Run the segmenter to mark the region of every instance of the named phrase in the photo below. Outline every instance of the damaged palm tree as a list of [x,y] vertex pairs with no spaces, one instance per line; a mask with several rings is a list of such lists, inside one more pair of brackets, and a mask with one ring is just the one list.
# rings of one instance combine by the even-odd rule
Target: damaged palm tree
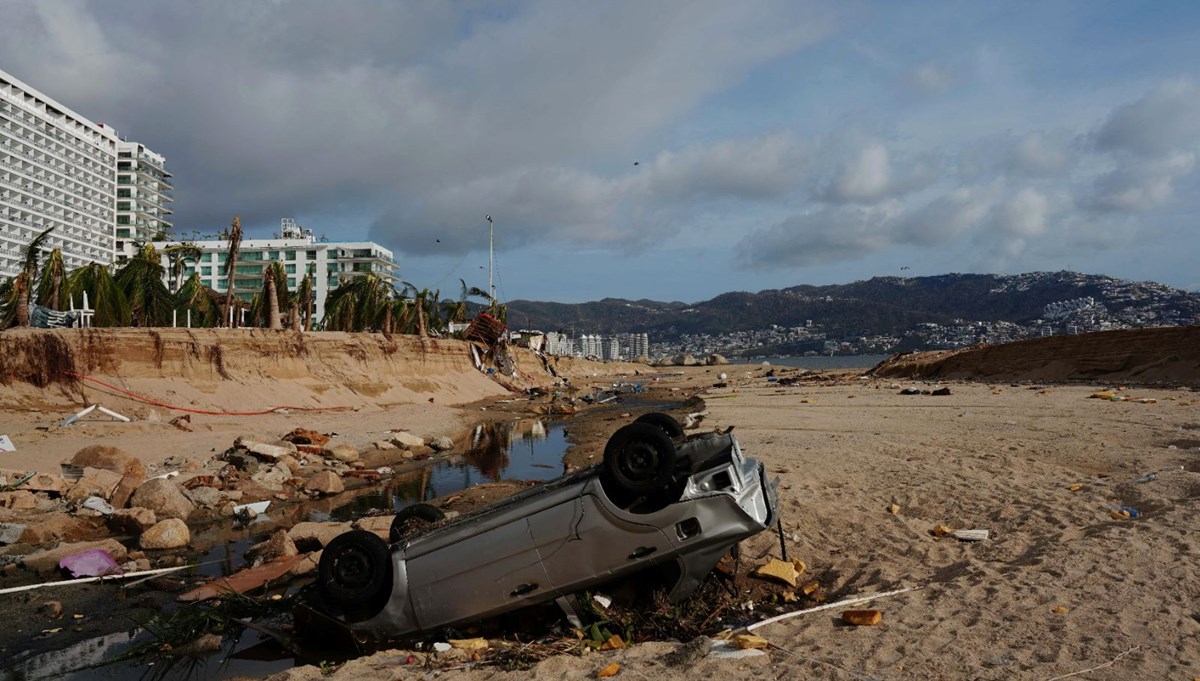
[[81,304],[86,293],[94,310],[91,326],[100,327],[109,327],[130,326],[132,317],[132,310],[125,294],[114,278],[108,267],[97,263],[91,263],[71,271],[66,278],[66,295],[69,300],[78,300]]
[[229,234],[229,251],[224,273],[227,283],[227,289],[224,312],[229,328],[237,326],[237,316],[233,311],[237,261],[243,233],[240,224],[240,216],[234,216]]
[[67,274],[61,249],[55,248],[51,252],[39,276],[35,297],[38,304],[53,310],[63,310],[63,296],[65,289],[65,282]]
[[189,261],[199,261],[203,251],[196,245],[191,243],[184,243],[166,247],[163,251],[168,257],[172,285],[171,292],[176,293],[181,289],[184,280],[183,276]]
[[11,281],[3,305],[4,318],[0,328],[15,326],[26,327],[30,325],[30,301],[38,271],[40,254],[54,228],[50,227],[41,233],[20,249],[21,269]]
[[155,247],[150,242],[143,245],[135,255],[124,263],[116,275],[116,281],[123,291],[131,309],[133,325],[141,327],[161,326],[168,320],[173,304],[173,298],[163,281],[165,271]]

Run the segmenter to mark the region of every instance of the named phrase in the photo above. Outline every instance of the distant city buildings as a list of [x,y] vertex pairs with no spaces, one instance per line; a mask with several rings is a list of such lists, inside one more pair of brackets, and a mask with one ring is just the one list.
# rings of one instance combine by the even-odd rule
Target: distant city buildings
[[[0,69],[0,277],[14,275],[20,270],[20,250],[40,233],[53,226],[46,249],[60,248],[68,270],[90,263],[110,264],[121,254],[128,255],[135,240],[148,238],[169,227],[167,205],[171,200],[170,174],[165,170],[165,159],[140,144],[123,142],[112,128],[89,120]],[[119,248],[117,242],[119,233],[127,234]]]
[[[287,276],[289,289],[295,291],[307,273],[314,276],[315,320],[323,319],[326,295],[342,283],[371,272],[392,285],[396,279],[393,252],[373,242],[319,242],[311,230],[299,227],[292,218],[282,218],[280,232],[269,239],[244,239],[240,244],[236,270],[233,275],[235,297],[248,301],[263,288],[263,270],[272,262],[282,262]],[[182,271],[181,282],[197,272],[204,285],[220,293],[228,292],[229,280],[224,271],[228,259],[229,241],[224,239],[181,242],[167,242],[160,245],[164,248],[184,244],[195,246],[202,252],[199,261],[188,261]],[[165,273],[164,280],[174,291],[174,282],[167,253],[161,252]]]
[[607,336],[588,334],[584,334],[578,337],[558,332],[545,333],[546,342],[545,349],[546,354],[561,356],[594,357],[604,360],[629,360],[648,355],[650,349],[648,335],[644,333],[626,333]]

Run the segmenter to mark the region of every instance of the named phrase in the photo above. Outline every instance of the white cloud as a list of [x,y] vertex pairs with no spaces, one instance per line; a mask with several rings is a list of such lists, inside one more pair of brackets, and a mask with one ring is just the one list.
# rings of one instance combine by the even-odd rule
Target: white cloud
[[919,66],[910,74],[909,81],[914,88],[922,92],[930,94],[943,92],[951,88],[955,82],[955,74],[948,68],[937,63],[929,62]]
[[831,200],[854,202],[871,202],[885,197],[891,189],[892,175],[888,149],[882,144],[876,142],[863,147],[854,158],[846,163],[833,181],[826,194]]
[[1176,79],[1163,84],[1135,102],[1115,108],[1095,135],[1098,147],[1103,150],[1125,151],[1145,157],[1158,157],[1193,147],[1200,139],[1200,86],[1190,79]]
[[1130,211],[1146,211],[1166,204],[1173,197],[1175,181],[1191,173],[1196,165],[1196,152],[1178,152],[1159,159],[1147,160],[1123,160],[1117,169],[1100,176],[1095,181],[1092,194],[1086,201],[1090,206],[1103,210]]

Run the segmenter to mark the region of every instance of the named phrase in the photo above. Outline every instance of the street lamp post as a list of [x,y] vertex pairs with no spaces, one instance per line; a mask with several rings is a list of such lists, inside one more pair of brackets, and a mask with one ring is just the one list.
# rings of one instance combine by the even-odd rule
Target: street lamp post
[[494,255],[494,227],[492,218],[489,213],[485,218],[489,225],[489,266],[488,275],[489,273],[488,292],[493,304],[495,300],[495,291],[493,283]]

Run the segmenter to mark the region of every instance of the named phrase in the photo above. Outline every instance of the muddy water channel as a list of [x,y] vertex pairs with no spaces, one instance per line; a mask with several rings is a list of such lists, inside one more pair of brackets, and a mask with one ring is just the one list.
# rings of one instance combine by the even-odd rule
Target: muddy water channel
[[[365,515],[393,513],[408,505],[450,495],[483,483],[550,480],[561,475],[567,447],[567,422],[528,420],[483,424],[474,429],[466,453],[429,461],[426,465],[374,485],[349,491],[334,498],[282,508],[243,527],[229,523],[219,524],[195,535],[196,545],[211,545],[196,560],[198,574],[214,577],[229,575],[245,566],[244,553],[252,544],[266,539],[274,529],[300,521],[352,520]],[[290,667],[298,662],[266,636],[248,628],[237,639],[224,641],[220,651],[206,657],[160,659],[149,665],[143,660],[102,664],[155,640],[153,633],[131,623],[130,629],[83,640],[73,639],[67,646],[48,651],[14,655],[3,662],[0,680],[71,679],[76,680],[146,678],[222,679],[238,676],[264,676]],[[286,612],[254,621],[275,629],[287,623]],[[295,588],[286,586],[270,593],[287,596]],[[169,601],[162,610],[170,611],[178,607]]]

